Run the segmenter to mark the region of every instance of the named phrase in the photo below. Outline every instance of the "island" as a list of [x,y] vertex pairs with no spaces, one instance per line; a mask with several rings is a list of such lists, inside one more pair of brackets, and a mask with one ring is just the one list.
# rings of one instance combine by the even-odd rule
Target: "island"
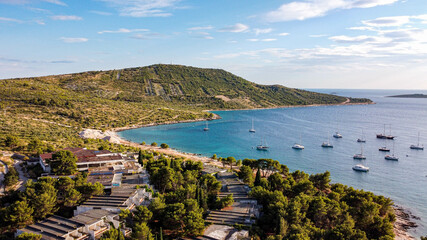
[[401,98],[427,98],[427,95],[423,94],[404,94],[400,95],[396,95],[388,96],[386,97]]

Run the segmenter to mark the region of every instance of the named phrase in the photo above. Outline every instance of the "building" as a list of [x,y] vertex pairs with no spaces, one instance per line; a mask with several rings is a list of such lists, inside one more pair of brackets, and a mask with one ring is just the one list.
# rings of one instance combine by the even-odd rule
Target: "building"
[[[78,171],[94,171],[101,172],[124,173],[137,173],[142,171],[141,165],[134,160],[125,159],[121,154],[117,153],[113,153],[108,150],[89,150],[85,148],[66,148],[63,150],[69,150],[78,158],[76,163]],[[50,172],[51,170],[49,163],[51,159],[52,160],[54,152],[50,153],[46,153],[39,156],[39,163],[45,172]]]
[[[109,231],[111,222],[115,227],[119,227],[120,223],[118,220],[118,215],[102,209],[94,209],[81,214],[69,219],[54,215],[42,221],[35,223],[17,231],[16,236],[17,236],[25,232],[42,235],[42,240],[54,240],[58,239],[71,240],[98,239],[105,231]],[[129,229],[122,229],[123,233],[129,234]]]

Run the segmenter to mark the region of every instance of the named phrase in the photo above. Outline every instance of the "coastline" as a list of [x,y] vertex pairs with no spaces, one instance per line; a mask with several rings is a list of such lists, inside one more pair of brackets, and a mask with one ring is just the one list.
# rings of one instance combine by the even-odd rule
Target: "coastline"
[[409,233],[409,230],[412,229],[417,228],[418,225],[412,220],[415,220],[419,218],[415,216],[410,212],[410,211],[398,205],[393,205],[394,212],[396,217],[396,219],[393,225],[393,231],[395,235],[395,240],[416,240],[416,238]]

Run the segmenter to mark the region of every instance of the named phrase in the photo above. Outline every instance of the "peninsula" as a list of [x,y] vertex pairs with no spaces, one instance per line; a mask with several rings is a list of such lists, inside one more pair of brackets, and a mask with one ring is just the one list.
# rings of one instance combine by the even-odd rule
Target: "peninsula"
[[401,95],[397,95],[389,96],[387,97],[402,98],[427,98],[427,95],[423,94],[403,94]]

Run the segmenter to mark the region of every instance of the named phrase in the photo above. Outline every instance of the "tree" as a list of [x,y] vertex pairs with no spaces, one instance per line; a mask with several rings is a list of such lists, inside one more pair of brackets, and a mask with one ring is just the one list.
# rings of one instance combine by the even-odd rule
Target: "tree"
[[261,177],[260,168],[258,168],[255,179],[254,186],[260,186],[261,184]]
[[21,234],[14,239],[16,240],[40,240],[42,237],[42,235],[31,233],[29,233],[25,232]]
[[196,236],[201,235],[205,227],[202,213],[203,211],[199,207],[196,200],[194,199],[187,199],[184,204],[185,206],[186,213],[184,217],[185,231],[185,235]]
[[6,147],[10,147],[13,148],[17,146],[18,146],[19,142],[19,141],[18,137],[12,135],[8,135],[7,137],[6,135],[6,138],[4,142]]
[[151,146],[156,147],[157,145],[157,143],[156,142],[152,142],[151,145]]
[[52,170],[53,173],[57,175],[71,175],[76,173],[77,171],[77,167],[76,163],[77,161],[77,157],[70,151],[66,150],[62,150],[57,152],[52,155],[52,159],[50,163]]
[[251,185],[253,182],[253,174],[252,169],[248,166],[241,166],[240,169],[239,174],[239,178],[243,180],[243,182],[249,185]]
[[148,223],[151,219],[153,215],[153,213],[145,206],[141,206],[143,205],[136,207],[135,211],[133,213],[133,220],[138,223]]
[[18,182],[19,178],[19,174],[18,173],[14,167],[9,167],[8,172],[4,175],[4,179],[3,183],[5,187],[9,187],[14,185]]
[[28,143],[27,147],[28,151],[33,152],[31,151],[36,151],[38,149],[42,147],[42,143],[38,138],[34,138]]
[[138,155],[138,162],[142,167],[143,165],[143,158],[144,160],[142,150],[139,150]]
[[68,190],[65,196],[64,206],[68,207],[72,207],[77,206],[79,202],[82,197],[82,194],[75,189]]
[[159,146],[161,146],[161,148],[165,149],[169,148],[169,145],[165,143],[163,143]]
[[227,158],[226,162],[230,165],[230,169],[232,169],[233,164],[236,163],[236,159],[233,157],[227,157]]
[[34,211],[32,207],[30,207],[26,201],[17,201],[8,207],[6,211],[7,212],[6,217],[8,223],[15,228],[21,228],[32,223],[33,221],[33,217],[32,215]]
[[139,222],[138,224],[137,222],[133,228],[131,238],[135,240],[152,240],[154,239],[150,229],[145,222]]
[[100,239],[101,240],[125,240],[125,238],[121,230],[120,232],[120,229],[117,229],[112,226],[111,226],[109,230],[103,233],[103,234]]

